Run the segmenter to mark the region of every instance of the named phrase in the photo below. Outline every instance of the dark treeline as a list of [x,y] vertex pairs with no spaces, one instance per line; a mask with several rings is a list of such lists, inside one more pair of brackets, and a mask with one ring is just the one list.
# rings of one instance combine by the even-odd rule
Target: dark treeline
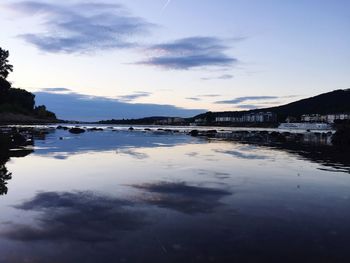
[[1,48],[0,49],[0,113],[6,113],[28,115],[34,118],[51,120],[55,120],[56,118],[55,114],[47,110],[44,105],[39,106],[35,106],[35,95],[23,89],[13,88],[11,84],[7,79],[8,75],[13,70],[13,66],[8,63],[9,52]]
[[[165,120],[171,117],[161,117],[155,116],[153,117],[148,117],[136,119],[121,119],[117,120],[117,119],[106,120],[102,120],[97,123],[101,124],[105,124],[124,125],[152,125],[157,124],[157,122]],[[190,119],[185,119],[185,121],[188,121]]]

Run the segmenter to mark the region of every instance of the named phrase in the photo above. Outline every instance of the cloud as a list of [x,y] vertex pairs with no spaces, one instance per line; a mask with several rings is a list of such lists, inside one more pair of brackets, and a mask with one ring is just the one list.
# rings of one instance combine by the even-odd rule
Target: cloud
[[182,182],[177,183],[159,182],[161,183],[150,184],[134,185],[134,187],[143,190],[147,191],[152,194],[144,200],[148,203],[154,205],[164,208],[175,210],[186,214],[209,213],[213,211],[216,207],[221,206],[220,199],[224,197],[233,194],[225,190],[196,186],[192,186]]
[[25,15],[32,16],[37,16],[42,20],[41,24],[44,28],[44,32],[23,34],[18,36],[44,52],[83,53],[101,50],[110,49],[127,48],[137,45],[132,39],[150,31],[150,28],[154,26],[143,19],[132,15],[127,12],[124,7],[118,4],[96,3],[63,4],[61,3],[45,3],[37,1],[23,1],[9,5],[10,8]]
[[300,97],[300,95],[287,95],[285,96],[281,97],[283,98],[293,98]]
[[205,77],[200,79],[205,80],[214,80],[216,79],[221,80],[225,80],[232,79],[234,76],[230,74],[223,74],[225,75],[221,75],[216,77]]
[[119,100],[127,102],[132,101],[136,99],[144,97],[147,97],[153,94],[149,92],[145,92],[139,91],[141,92],[136,92],[132,94],[120,96],[118,98]]
[[41,192],[32,199],[14,207],[20,210],[33,212],[34,211],[41,212],[36,220],[39,226],[34,226],[23,224],[9,224],[6,229],[2,228],[1,232],[1,236],[14,240],[29,241],[36,241],[47,240],[51,241],[58,240],[62,240],[86,242],[102,242],[118,240],[120,237],[120,231],[130,231],[138,229],[146,224],[145,217],[142,212],[133,209],[133,203],[108,196],[99,195],[89,192]]
[[241,97],[235,98],[231,100],[216,101],[215,103],[218,104],[238,104],[247,101],[253,101],[266,100],[270,100],[277,99],[280,97],[274,96],[247,96],[245,97]]
[[213,98],[222,96],[219,94],[205,94],[203,95],[198,95],[195,97],[188,97],[185,99],[196,101],[200,101],[204,99],[205,98]]
[[175,41],[162,44],[157,44],[149,47],[148,49],[153,55],[148,59],[138,62],[137,64],[156,66],[167,69],[184,70],[203,67],[221,67],[228,68],[239,62],[236,58],[230,56],[226,53],[229,49],[229,47],[225,45],[223,40],[215,37],[190,37],[176,40]]
[[41,91],[46,92],[54,92],[52,93],[57,92],[70,92],[71,90],[67,88],[45,88],[41,89]]
[[239,105],[235,107],[242,109],[247,109],[249,110],[256,109],[264,107],[260,105],[246,104],[242,104],[244,105]]
[[202,99],[195,97],[190,97],[186,98],[188,100],[199,101]]
[[204,109],[188,109],[177,107],[172,105],[168,105],[145,103],[130,103],[116,99],[113,99],[100,96],[91,96],[72,92],[68,93],[35,92],[37,105],[45,104],[49,110],[54,111],[59,118],[69,120],[94,121],[105,119],[141,118],[143,117],[158,116],[167,116],[190,117],[194,116],[207,110]]
[[208,97],[209,98],[218,97],[222,96],[219,94],[206,94],[202,95],[198,95],[198,97]]

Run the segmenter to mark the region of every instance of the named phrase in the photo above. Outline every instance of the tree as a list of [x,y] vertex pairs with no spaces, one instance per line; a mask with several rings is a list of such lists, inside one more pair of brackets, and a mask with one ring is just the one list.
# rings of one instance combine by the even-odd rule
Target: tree
[[56,115],[54,113],[47,110],[45,105],[41,105],[36,107],[35,107],[34,111],[36,115],[40,118],[49,119],[56,119]]
[[13,66],[9,64],[8,58],[9,56],[9,51],[5,50],[0,47],[0,78],[5,79],[8,77],[9,73],[13,71]]

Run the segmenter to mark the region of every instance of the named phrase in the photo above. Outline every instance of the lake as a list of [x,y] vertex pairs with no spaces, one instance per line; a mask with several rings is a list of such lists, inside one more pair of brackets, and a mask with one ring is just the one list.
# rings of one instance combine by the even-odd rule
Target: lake
[[33,146],[14,150],[0,159],[1,188],[0,205],[0,262],[227,262],[350,262],[350,171],[349,158],[341,153],[333,154],[326,146],[260,145],[212,138],[192,137],[182,132],[146,131],[141,129],[130,131],[123,127],[74,135],[64,130],[51,129],[46,133],[35,137]]

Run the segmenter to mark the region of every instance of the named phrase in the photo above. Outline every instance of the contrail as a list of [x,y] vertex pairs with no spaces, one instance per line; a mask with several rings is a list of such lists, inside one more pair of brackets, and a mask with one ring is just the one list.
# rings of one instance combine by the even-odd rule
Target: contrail
[[163,12],[171,2],[171,0],[167,0],[167,1],[163,7],[162,10]]

